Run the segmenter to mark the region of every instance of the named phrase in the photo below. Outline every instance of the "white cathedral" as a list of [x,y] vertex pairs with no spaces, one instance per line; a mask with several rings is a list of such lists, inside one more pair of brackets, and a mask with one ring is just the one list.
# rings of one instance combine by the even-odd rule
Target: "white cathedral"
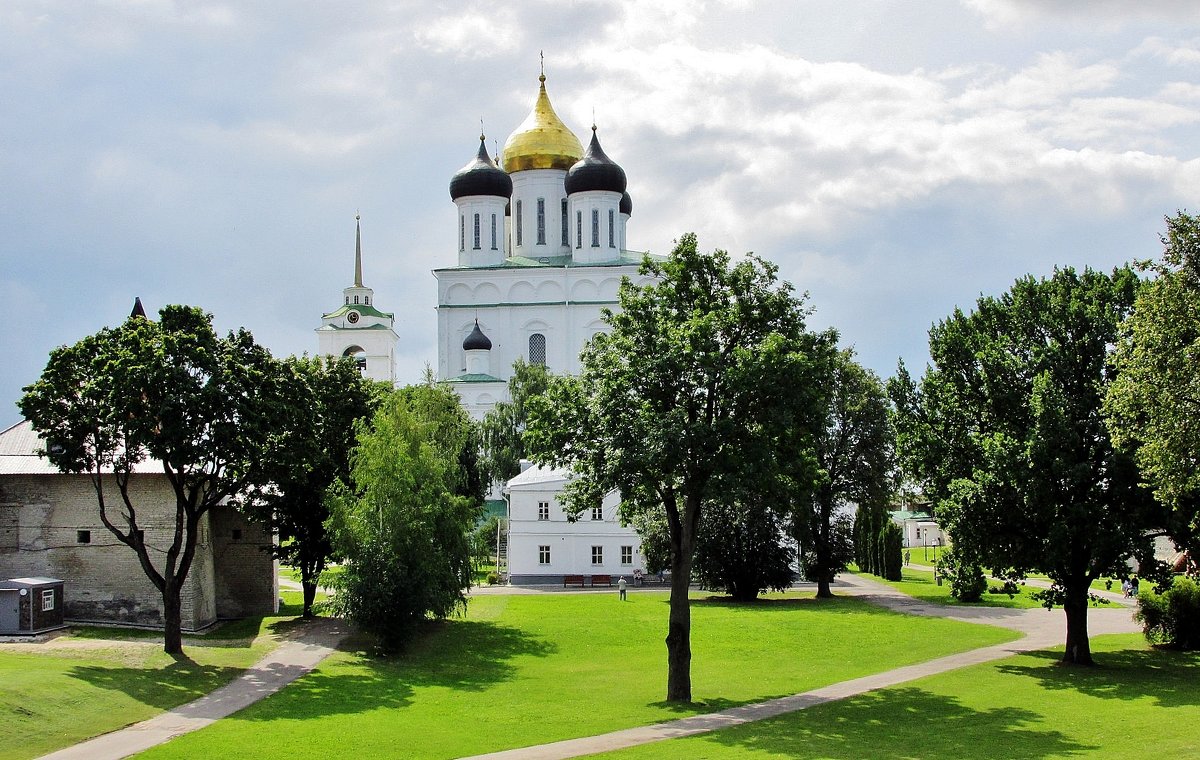
[[[505,400],[514,362],[519,358],[559,374],[578,373],[580,351],[591,337],[605,328],[600,315],[603,308],[616,308],[619,283],[626,277],[640,284],[649,280],[637,272],[644,253],[628,251],[625,236],[632,209],[625,173],[602,149],[594,125],[587,150],[553,110],[542,75],[534,110],[507,140],[498,161],[491,160],[482,135],[476,157],[453,176],[448,189],[457,210],[457,260],[433,271],[438,287],[438,379],[452,384],[472,418],[481,419],[498,401]],[[635,532],[617,523],[615,502],[569,523],[554,498],[567,476],[534,468],[516,477],[505,489],[509,496],[508,574],[513,583],[555,582],[569,575],[628,577],[645,565]],[[362,284],[361,238],[356,228],[355,282],[343,291],[343,304],[323,317],[317,332],[320,354],[355,357],[367,377],[395,382],[394,315],[376,308],[373,291]]]

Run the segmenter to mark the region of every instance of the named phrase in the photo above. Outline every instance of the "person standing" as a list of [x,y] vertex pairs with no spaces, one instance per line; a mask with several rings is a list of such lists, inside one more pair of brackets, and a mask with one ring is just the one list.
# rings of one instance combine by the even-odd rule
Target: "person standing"
[[621,575],[618,582],[619,598],[622,602],[627,600],[627,583],[624,577],[622,576]]

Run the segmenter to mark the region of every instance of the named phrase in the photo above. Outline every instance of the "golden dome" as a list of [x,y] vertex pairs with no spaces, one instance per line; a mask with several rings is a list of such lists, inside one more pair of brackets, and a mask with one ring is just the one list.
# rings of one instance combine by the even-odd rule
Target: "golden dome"
[[554,111],[547,94],[545,84],[545,76],[541,74],[539,94],[533,110],[507,141],[502,152],[502,163],[504,170],[510,173],[530,169],[556,169],[567,170],[583,156],[584,151],[578,139],[566,126]]

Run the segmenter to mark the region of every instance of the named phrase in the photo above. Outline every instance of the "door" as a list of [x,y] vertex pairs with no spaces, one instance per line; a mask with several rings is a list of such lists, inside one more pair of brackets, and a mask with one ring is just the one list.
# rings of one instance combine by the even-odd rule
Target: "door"
[[0,633],[12,633],[20,631],[19,620],[19,593],[17,589],[0,589]]

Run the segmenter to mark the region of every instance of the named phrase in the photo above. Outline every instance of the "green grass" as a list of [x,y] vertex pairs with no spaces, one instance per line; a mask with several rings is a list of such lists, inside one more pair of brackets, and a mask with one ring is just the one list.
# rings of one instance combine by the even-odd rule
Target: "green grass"
[[396,755],[427,758],[452,757],[594,734],[802,691],[854,677],[1014,638],[1012,631],[896,614],[848,597],[821,601],[793,592],[751,605],[736,605],[720,599],[697,599],[693,607],[693,691],[698,704],[685,708],[664,704],[666,593],[638,591],[624,604],[611,594],[473,597],[467,617],[433,625],[405,656],[381,660],[361,650],[338,653],[291,687],[211,727],[147,752],[146,757],[374,757],[384,748]]
[[[950,586],[948,581],[944,581],[940,586],[935,583],[932,572],[905,567],[902,571],[902,580],[898,582],[888,581],[876,576],[866,576],[873,580],[884,583],[904,593],[926,602],[945,605],[981,606],[1015,608],[1034,608],[1042,606],[1041,602],[1031,597],[1032,592],[1038,590],[1028,586],[1022,587],[1020,593],[1011,598],[1006,594],[985,593],[981,601],[969,604],[961,602],[950,596]],[[999,587],[999,582],[991,581],[989,587]]]
[[0,742],[0,759],[34,757],[147,718],[208,693],[236,677],[245,668],[262,658],[274,645],[274,638],[265,634],[284,632],[299,612],[299,594],[284,592],[286,604],[280,615],[232,622],[205,636],[184,637],[185,658],[176,660],[162,652],[162,632],[113,628],[89,627],[72,629],[71,633],[26,654],[0,648],[0,715],[4,716],[3,734],[8,741]]
[[1089,670],[1055,665],[1060,654],[1047,650],[928,677],[903,685],[772,719],[696,737],[657,743],[595,757],[628,760],[653,757],[657,760],[807,758],[1059,758],[1083,756],[1124,758],[1200,757],[1200,654],[1149,649],[1137,633],[1095,637],[1091,642],[1100,666]]

